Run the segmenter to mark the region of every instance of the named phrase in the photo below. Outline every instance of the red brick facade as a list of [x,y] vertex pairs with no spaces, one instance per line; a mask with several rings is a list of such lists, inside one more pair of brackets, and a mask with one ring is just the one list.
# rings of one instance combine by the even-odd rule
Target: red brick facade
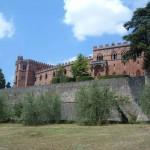
[[[89,58],[90,69],[89,72],[92,76],[96,78],[101,76],[110,75],[119,75],[140,76],[144,76],[144,70],[142,69],[143,61],[143,54],[138,54],[138,58],[135,60],[130,60],[126,63],[125,64],[122,60],[122,56],[125,52],[129,50],[130,48],[128,43],[120,43],[116,44],[108,45],[96,47],[93,48],[93,56]],[[46,85],[50,84],[53,78],[54,76],[55,78],[57,66],[54,66],[42,63],[32,60],[25,60],[20,56],[16,62],[16,70],[15,87],[25,87],[37,85]],[[71,77],[72,77],[71,68],[71,63],[69,62],[70,63],[63,64],[65,71],[66,76]]]
[[47,64],[42,63],[32,60],[29,59],[25,60],[24,60],[22,56],[19,56],[16,62],[16,68],[15,77],[15,81],[14,83],[15,87],[24,87],[33,86],[35,84],[36,78],[36,72],[43,69],[48,68],[52,68],[52,66]]

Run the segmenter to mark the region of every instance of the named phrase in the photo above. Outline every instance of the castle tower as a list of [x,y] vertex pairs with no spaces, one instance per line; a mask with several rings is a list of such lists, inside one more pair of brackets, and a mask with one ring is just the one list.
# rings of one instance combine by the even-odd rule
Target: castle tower
[[36,75],[35,77],[36,72],[42,69],[50,68],[53,66],[46,64],[42,63],[32,60],[28,59],[24,59],[22,56],[18,56],[16,63],[15,79],[14,86],[15,87],[19,88],[23,88],[27,87],[32,86],[34,85],[36,80]]

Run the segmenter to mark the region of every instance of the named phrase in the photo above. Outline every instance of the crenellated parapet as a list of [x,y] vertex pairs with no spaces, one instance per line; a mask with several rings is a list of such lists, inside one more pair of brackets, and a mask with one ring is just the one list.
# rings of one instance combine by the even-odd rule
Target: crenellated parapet
[[58,69],[60,66],[66,68],[64,67],[71,66],[73,63],[73,61],[69,62],[67,62],[55,65],[51,65],[53,66],[47,68],[43,68],[35,72],[38,74],[50,71],[54,71]]
[[[46,68],[42,68],[42,69],[36,71],[37,75],[38,74],[50,71],[54,71],[60,67],[60,66],[65,68],[72,65],[74,62],[75,61],[67,61],[69,62],[62,63],[55,65],[51,65]],[[93,59],[93,57],[91,56],[87,56],[89,57],[86,57],[89,61]]]
[[115,43],[102,45],[96,46],[93,47],[93,51],[102,50],[116,48],[121,47],[125,47],[130,46],[130,43],[128,42],[123,42],[121,43]]

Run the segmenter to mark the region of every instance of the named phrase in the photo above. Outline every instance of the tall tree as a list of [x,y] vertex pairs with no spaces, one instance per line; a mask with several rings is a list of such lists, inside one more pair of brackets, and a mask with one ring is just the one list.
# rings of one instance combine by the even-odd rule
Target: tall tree
[[1,69],[0,70],[0,89],[6,88],[5,87],[5,83],[6,83],[4,75]]
[[12,83],[8,82],[7,81],[6,88],[11,88],[11,84]]
[[139,55],[140,53],[144,52],[144,63],[143,67],[149,74],[150,72],[150,2],[149,2],[146,7],[137,9],[134,13],[132,19],[126,23],[125,23],[124,27],[129,31],[129,34],[124,37],[124,39],[130,42],[131,46],[131,50],[126,53],[124,57],[128,60],[128,59],[133,58],[131,59],[136,59]]
[[76,78],[76,77],[80,77],[89,75],[88,71],[89,69],[88,59],[84,56],[81,54],[79,54],[76,61],[73,62],[72,69],[73,76]]

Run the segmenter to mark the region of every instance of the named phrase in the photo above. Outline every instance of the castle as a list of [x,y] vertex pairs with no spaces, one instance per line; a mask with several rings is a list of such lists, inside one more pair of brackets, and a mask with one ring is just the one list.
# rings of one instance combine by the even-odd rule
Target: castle
[[[130,60],[126,63],[123,62],[123,57],[122,57],[126,52],[130,50],[130,46],[129,43],[125,42],[124,43],[120,43],[108,45],[109,44],[98,46],[93,47],[93,56],[89,57],[88,59],[90,66],[89,72],[93,78],[109,75],[120,75],[139,76],[144,76],[144,71],[142,67],[143,65],[143,54],[137,54],[138,59],[134,60]],[[15,77],[14,87],[19,88],[27,87],[37,85],[35,86],[43,85],[47,85],[51,83],[53,78],[56,76],[56,73],[58,66],[51,65],[39,62],[29,59],[25,59],[21,56],[19,56],[16,62],[16,66]],[[69,62],[61,65],[65,66],[64,67],[64,74],[69,77],[73,77],[72,76],[71,68],[72,62]]]

